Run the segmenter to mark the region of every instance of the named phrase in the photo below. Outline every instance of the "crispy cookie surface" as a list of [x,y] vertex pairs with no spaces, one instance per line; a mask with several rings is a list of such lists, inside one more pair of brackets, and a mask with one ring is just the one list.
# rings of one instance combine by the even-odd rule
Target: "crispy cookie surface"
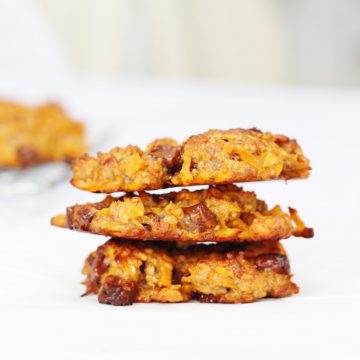
[[203,190],[192,191],[186,190],[159,195],[144,193],[127,195],[117,198],[108,195],[102,202],[68,207],[66,215],[55,216],[52,220],[52,225],[109,236],[133,239],[193,242],[217,242],[236,241],[234,242],[276,240],[290,237],[291,235],[307,237],[313,237],[313,229],[306,228],[294,209],[290,209],[290,215],[281,210],[279,206],[269,209],[264,201],[257,199],[255,193],[245,191],[234,185],[222,185]]
[[119,191],[139,191],[159,189],[166,187],[208,184],[224,184],[228,183],[277,179],[307,178],[309,174],[310,165],[296,141],[282,135],[275,135],[254,129],[232,129],[228,130],[211,130],[202,134],[192,136],[181,144],[169,138],[156,140],[144,151],[137,147],[130,145],[124,148],[117,147],[106,153],[98,153],[96,157],[85,155],[73,162],[73,177],[71,181],[74,186],[80,189],[95,192],[109,193]]
[[6,102],[0,102],[0,167],[9,168],[22,168],[41,163],[57,161],[69,161],[81,155],[87,151],[84,138],[84,128],[81,123],[75,122],[68,117],[60,107],[54,104],[46,104],[38,107],[32,108],[25,107],[14,103]]
[[129,305],[135,302],[184,302],[194,299],[204,302],[233,303],[245,303],[268,297],[280,298],[298,293],[298,288],[291,280],[289,263],[285,251],[279,242],[236,244],[230,244],[192,245],[187,248],[180,248],[172,243],[156,242],[128,241],[121,239],[111,239],[88,256],[83,269],[85,276],[86,294],[96,293],[100,303],[115,305]]

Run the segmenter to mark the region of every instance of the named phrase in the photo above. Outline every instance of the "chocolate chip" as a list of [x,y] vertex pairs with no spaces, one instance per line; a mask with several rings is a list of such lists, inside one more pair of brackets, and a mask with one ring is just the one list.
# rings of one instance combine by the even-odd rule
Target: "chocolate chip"
[[138,293],[138,288],[135,282],[130,280],[123,280],[116,276],[108,276],[105,281],[100,290],[98,296],[98,302],[105,304],[109,304],[117,306],[121,306],[130,305],[135,301]]
[[18,155],[20,158],[21,164],[23,167],[27,167],[39,162],[40,160],[40,158],[37,152],[33,149],[25,147],[20,147],[18,150]]
[[190,227],[194,224],[197,229],[202,232],[209,229],[213,229],[219,223],[214,213],[208,208],[204,202],[199,203],[199,204],[189,207],[183,209],[185,215],[184,224]]
[[275,254],[263,254],[265,255],[261,255],[248,259],[250,261],[255,265],[258,270],[263,271],[270,271],[281,274],[288,274],[290,271],[290,267],[288,259],[285,255]]
[[67,226],[71,229],[78,231],[88,231],[91,222],[96,212],[96,207],[89,205],[79,206],[67,207]]
[[181,147],[179,146],[161,145],[155,145],[151,150],[152,155],[157,158],[162,158],[163,161],[165,165],[168,169],[170,169],[175,172],[181,167]]

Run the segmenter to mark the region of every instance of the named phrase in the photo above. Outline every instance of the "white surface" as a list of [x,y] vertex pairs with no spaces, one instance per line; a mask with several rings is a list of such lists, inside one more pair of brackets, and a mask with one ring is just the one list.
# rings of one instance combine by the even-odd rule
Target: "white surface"
[[1,237],[0,244],[0,273],[2,277],[0,304],[0,359],[132,359],[144,357],[162,359],[211,358],[342,359],[358,359],[360,355],[358,328],[360,317],[360,295],[359,266],[360,240],[357,231],[360,219],[359,146],[360,92],[352,91],[340,92],[310,89],[242,89],[221,86],[147,83],[123,81],[108,83],[98,81],[58,82],[45,86],[38,83],[27,84],[12,80],[0,82],[0,96],[36,101],[50,98],[62,100],[71,112],[93,123],[111,127],[112,131],[106,149],[115,144],[123,145],[130,143],[144,144],[155,137],[168,135],[183,139],[190,134],[211,128],[252,127],[284,133],[297,138],[312,162],[313,170],[311,178],[305,181],[250,183],[245,185],[245,189],[253,189],[270,204],[292,205],[297,208],[307,223],[315,228],[315,239],[291,239],[283,242],[289,252],[295,279],[302,289],[298,296],[280,300],[267,300],[245,305],[228,305],[191,303],[174,305],[140,304],[123,308],[99,305],[94,296],[79,298],[84,290],[80,270],[85,256],[106,239],[49,227],[49,218],[69,205],[102,197],[79,191],[64,183],[39,195],[0,200]]
[[35,5],[32,0],[0,0],[0,42],[1,46],[0,67],[1,71],[5,69],[7,74],[11,72],[18,73],[27,74],[36,72],[45,78],[53,73],[60,74],[66,74],[70,69],[70,64],[69,59],[52,25],[51,21],[42,10],[42,9]]

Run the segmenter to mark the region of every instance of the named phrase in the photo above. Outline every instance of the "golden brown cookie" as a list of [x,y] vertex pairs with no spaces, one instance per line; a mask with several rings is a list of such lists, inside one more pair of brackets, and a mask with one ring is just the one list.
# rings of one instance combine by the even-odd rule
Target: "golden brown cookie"
[[133,239],[193,242],[217,242],[232,241],[236,242],[277,240],[287,238],[292,235],[306,237],[313,237],[313,229],[306,228],[294,209],[290,209],[290,215],[281,210],[279,206],[269,209],[264,201],[257,199],[255,193],[245,191],[234,185],[220,185],[203,190],[192,191],[186,190],[159,195],[144,193],[136,194],[130,194],[117,198],[110,196],[106,197],[102,202],[68,207],[66,215],[55,216],[52,220],[52,225],[109,236]]
[[236,303],[246,303],[267,297],[279,298],[298,293],[298,288],[291,280],[289,263],[285,251],[279,242],[236,244],[191,245],[187,248],[180,248],[171,243],[157,242],[128,241],[121,239],[112,239],[100,247],[87,258],[83,271],[86,276],[86,295],[92,293],[97,294],[100,303],[115,305],[129,305],[135,302],[183,302],[195,299],[201,302]]
[[128,192],[160,189],[165,187],[210,184],[218,184],[275,179],[282,179],[305,178],[309,176],[310,165],[296,141],[282,135],[275,135],[254,129],[247,130],[241,129],[232,129],[228,130],[211,130],[202,134],[192,136],[179,146],[174,140],[166,138],[154,141],[145,152],[135,146],[130,145],[124,148],[117,147],[106,153],[98,153],[96,157],[85,155],[73,162],[72,169],[73,173],[72,184],[79,189],[95,192],[110,193],[120,191]]
[[87,151],[84,136],[84,125],[69,118],[63,110],[57,104],[46,104],[38,107],[30,108],[18,104],[7,102],[0,102],[0,168],[23,168],[36,164],[48,162],[69,161],[81,155]]

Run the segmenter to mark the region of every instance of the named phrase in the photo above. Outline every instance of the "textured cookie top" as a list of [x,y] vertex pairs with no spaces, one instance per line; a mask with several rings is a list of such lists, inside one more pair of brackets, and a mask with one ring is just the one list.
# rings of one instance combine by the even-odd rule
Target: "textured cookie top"
[[165,187],[210,184],[224,184],[237,182],[258,181],[273,179],[282,179],[305,178],[309,175],[310,165],[296,141],[282,135],[275,135],[254,129],[231,129],[229,130],[211,130],[202,134],[192,136],[180,145],[173,139],[159,139],[150,144],[145,151],[135,146],[130,145],[124,148],[117,147],[106,153],[98,153],[96,157],[85,155],[74,161],[72,168],[73,173],[72,184],[79,189],[95,192],[110,193],[120,191],[128,192],[160,189]]
[[117,198],[108,195],[102,202],[68,207],[66,215],[55,216],[52,220],[53,225],[115,237],[149,240],[153,240],[193,242],[258,241],[285,239],[292,235],[307,237],[313,237],[313,229],[306,228],[294,209],[290,209],[290,215],[284,212],[279,206],[269,209],[264,201],[257,199],[255,193],[245,191],[234,185],[221,185],[211,187],[205,190],[190,191],[186,190],[159,195],[144,193],[137,195],[131,194]]
[[0,102],[0,167],[9,168],[22,168],[41,163],[57,161],[68,161],[80,156],[87,150],[84,137],[84,126],[80,123],[76,122],[69,118],[61,108],[54,104],[46,104],[38,107],[30,108],[13,103],[7,102]]
[[86,276],[86,294],[94,293],[98,295],[99,302],[114,305],[129,305],[135,302],[182,302],[196,299],[203,302],[238,303],[249,302],[266,297],[283,297],[298,293],[298,288],[291,280],[289,263],[285,251],[278,242],[237,244],[193,245],[186,248],[177,248],[174,244],[154,242],[128,241],[121,239],[112,239],[100,247],[87,258],[83,271]]

